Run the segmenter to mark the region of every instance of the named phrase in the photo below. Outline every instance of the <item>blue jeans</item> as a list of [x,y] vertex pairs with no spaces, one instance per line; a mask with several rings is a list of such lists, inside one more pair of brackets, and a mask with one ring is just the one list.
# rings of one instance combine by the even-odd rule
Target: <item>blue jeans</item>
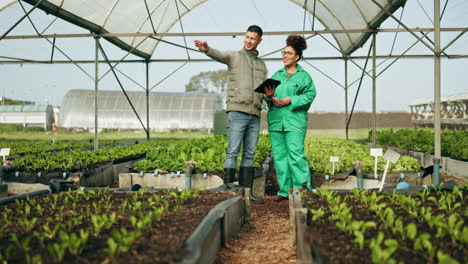
[[240,150],[241,144],[243,144],[243,149],[241,167],[252,167],[257,143],[258,142],[260,127],[260,117],[257,116],[235,111],[230,111],[228,114],[227,124],[228,132],[228,144],[224,168],[236,168],[238,155]]

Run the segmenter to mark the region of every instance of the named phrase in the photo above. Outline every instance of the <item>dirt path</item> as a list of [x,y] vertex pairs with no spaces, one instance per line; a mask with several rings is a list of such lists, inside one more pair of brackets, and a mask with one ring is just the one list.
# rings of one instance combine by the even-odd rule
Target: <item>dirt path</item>
[[215,263],[219,264],[224,263],[237,264],[260,263],[295,263],[296,258],[295,247],[292,247],[290,237],[289,212],[289,206],[287,200],[278,203],[274,201],[272,196],[265,196],[265,203],[261,205],[252,204],[251,212],[252,216],[252,220],[244,225],[240,231],[236,235],[229,243],[226,248],[222,248],[219,253]]

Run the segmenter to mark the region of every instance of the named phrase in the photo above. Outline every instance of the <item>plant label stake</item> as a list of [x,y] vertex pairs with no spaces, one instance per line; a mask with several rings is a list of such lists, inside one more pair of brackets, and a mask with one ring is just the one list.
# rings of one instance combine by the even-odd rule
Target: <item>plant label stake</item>
[[378,179],[377,168],[378,161],[378,157],[383,155],[382,152],[382,148],[371,148],[370,150],[370,154],[372,157],[373,155],[375,159],[374,166],[374,178],[377,179]]
[[382,191],[386,176],[389,165],[390,161],[391,162],[394,164],[396,163],[400,156],[400,154],[390,149],[388,149],[383,157],[387,162],[385,167],[381,185],[379,191]]
[[334,175],[335,167],[335,163],[338,162],[339,162],[339,157],[333,156],[330,157],[330,162],[334,163],[333,164],[332,171],[332,175]]
[[10,152],[10,148],[3,148],[1,149],[0,150],[0,155],[3,156],[3,162],[4,164],[6,160],[6,156],[8,156]]

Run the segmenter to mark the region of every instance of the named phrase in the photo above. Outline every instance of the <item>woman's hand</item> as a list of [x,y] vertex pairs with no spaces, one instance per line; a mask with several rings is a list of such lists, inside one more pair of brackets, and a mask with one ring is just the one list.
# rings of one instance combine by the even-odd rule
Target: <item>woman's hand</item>
[[272,101],[274,106],[280,107],[282,106],[279,99],[280,98],[274,97],[273,96]]
[[289,96],[287,97],[286,97],[281,100],[278,99],[280,98],[274,97],[273,96],[272,101],[275,106],[280,107],[281,107],[291,104],[291,100]]
[[289,96],[288,96],[284,98],[280,101],[283,107],[284,106],[291,104],[291,100]]
[[269,97],[273,95],[275,91],[275,88],[277,87],[273,86],[267,86],[269,87],[265,87],[265,94]]

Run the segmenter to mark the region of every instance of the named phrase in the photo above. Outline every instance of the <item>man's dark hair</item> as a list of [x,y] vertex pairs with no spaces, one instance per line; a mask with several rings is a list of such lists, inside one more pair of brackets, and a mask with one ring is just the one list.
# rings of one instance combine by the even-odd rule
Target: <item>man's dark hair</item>
[[262,29],[258,26],[256,25],[252,25],[248,27],[247,31],[250,32],[254,32],[258,33],[261,38],[263,34],[263,33]]

